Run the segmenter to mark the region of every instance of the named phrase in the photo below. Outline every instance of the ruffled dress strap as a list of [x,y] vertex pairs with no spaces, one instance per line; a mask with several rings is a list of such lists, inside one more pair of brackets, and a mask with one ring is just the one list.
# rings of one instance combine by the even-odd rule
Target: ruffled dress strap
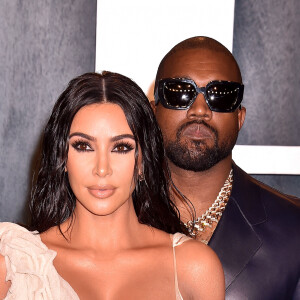
[[175,286],[176,300],[183,300],[183,298],[181,294],[179,289],[177,271],[176,260],[175,247],[179,246],[180,245],[186,241],[191,240],[191,238],[181,233],[176,233],[172,235],[171,235],[173,243],[173,257],[174,269],[175,275],[174,273],[175,281]]
[[72,300],[79,300],[78,296],[68,283],[58,274],[52,262],[56,256],[56,252],[52,250],[48,249],[46,245],[42,243],[38,232],[31,232],[24,228],[16,224],[10,223],[0,223],[0,254],[5,257],[6,269],[7,270],[6,281],[11,281],[11,286],[5,299],[8,300],[22,299],[31,300],[55,300],[61,299]]

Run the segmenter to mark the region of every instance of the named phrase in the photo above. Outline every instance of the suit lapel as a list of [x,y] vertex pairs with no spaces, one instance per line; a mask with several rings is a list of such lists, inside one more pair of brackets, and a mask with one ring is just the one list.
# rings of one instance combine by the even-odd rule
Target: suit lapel
[[240,272],[244,269],[248,262],[260,247],[261,245],[261,241],[251,226],[241,212],[233,198],[230,199],[220,221],[209,243],[209,245],[217,254],[223,266],[225,277],[226,290]]
[[262,243],[254,228],[255,225],[265,222],[266,218],[265,210],[260,198],[260,194],[251,177],[233,163],[233,172],[234,180],[232,193],[221,219],[209,243],[212,248],[217,254],[222,263],[225,275],[225,285],[227,290],[229,286],[246,266],[249,261],[261,246]]

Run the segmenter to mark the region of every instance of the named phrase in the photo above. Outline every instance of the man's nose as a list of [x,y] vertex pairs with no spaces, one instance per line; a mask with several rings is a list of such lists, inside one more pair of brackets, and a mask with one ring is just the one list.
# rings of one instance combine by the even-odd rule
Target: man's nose
[[197,97],[194,102],[188,110],[187,113],[187,117],[191,119],[195,118],[195,119],[199,118],[207,120],[210,120],[212,116],[212,112],[208,106],[202,93],[198,93]]
[[112,174],[112,170],[110,160],[109,154],[103,152],[102,153],[98,153],[95,158],[94,166],[93,170],[93,174],[100,177],[104,177],[108,176]]

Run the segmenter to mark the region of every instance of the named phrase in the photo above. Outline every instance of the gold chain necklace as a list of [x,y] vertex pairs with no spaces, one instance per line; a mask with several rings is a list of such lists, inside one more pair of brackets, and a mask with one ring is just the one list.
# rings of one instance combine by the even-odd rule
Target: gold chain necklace
[[188,230],[190,236],[195,237],[200,233],[204,231],[208,227],[212,228],[212,223],[215,222],[217,223],[220,219],[228,201],[231,193],[232,188],[233,176],[233,172],[232,168],[229,175],[219,193],[219,194],[213,204],[206,210],[207,211],[195,220],[190,220],[186,223],[183,223]]

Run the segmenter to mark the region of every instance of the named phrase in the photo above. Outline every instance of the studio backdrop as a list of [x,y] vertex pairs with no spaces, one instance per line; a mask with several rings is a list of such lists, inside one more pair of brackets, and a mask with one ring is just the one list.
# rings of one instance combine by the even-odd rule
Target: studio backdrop
[[235,56],[241,68],[245,89],[244,104],[247,109],[246,121],[234,150],[235,162],[259,179],[284,192],[300,197],[300,143],[299,139],[300,115],[297,105],[300,94],[299,54],[300,44],[299,27],[300,2],[296,0],[264,0],[260,1],[218,0],[193,0],[183,4],[180,0],[151,1],[91,0],[47,0],[41,1],[3,0],[0,4],[1,25],[0,30],[0,60],[1,64],[0,99],[0,221],[26,222],[26,205],[30,192],[31,180],[39,149],[41,134],[56,99],[72,78],[85,72],[107,70],[119,72],[130,77],[140,85],[149,97],[153,97],[153,82],[158,65],[164,54],[179,41],[192,36],[201,35],[211,36],[225,45]]

